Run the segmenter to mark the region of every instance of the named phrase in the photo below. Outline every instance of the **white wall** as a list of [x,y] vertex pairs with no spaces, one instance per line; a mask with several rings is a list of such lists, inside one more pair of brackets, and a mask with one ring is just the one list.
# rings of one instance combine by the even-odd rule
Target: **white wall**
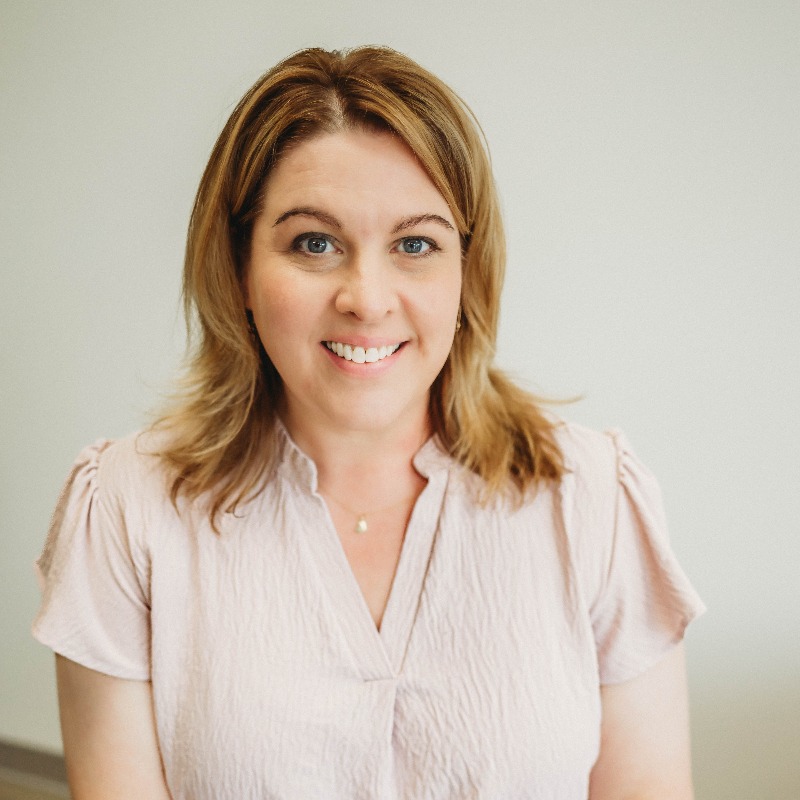
[[214,138],[238,97],[268,65],[299,47],[386,43],[408,53],[456,87],[478,113],[490,140],[509,227],[510,261],[499,357],[525,383],[551,395],[585,394],[585,400],[563,409],[564,415],[599,427],[622,426],[663,481],[676,551],[711,609],[689,632],[698,798],[800,797],[800,591],[800,491],[798,399],[800,392],[800,115],[800,5],[777,0],[571,3],[404,2],[132,2],[4,0],[0,4],[0,231],[4,258],[0,296],[2,439],[0,610],[0,737],[55,750],[60,748],[50,654],[28,637],[38,595],[31,568],[60,485],[78,448],[97,437],[119,435],[141,425],[178,362],[183,340],[177,298],[184,232],[195,187]]

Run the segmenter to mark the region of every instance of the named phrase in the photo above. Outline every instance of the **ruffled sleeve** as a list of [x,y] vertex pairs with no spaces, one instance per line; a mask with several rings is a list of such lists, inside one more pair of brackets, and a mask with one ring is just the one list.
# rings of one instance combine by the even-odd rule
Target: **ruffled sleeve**
[[82,451],[73,466],[57,503],[45,545],[35,567],[42,591],[41,605],[33,626],[33,637],[58,653],[89,668],[120,678],[145,680],[150,678],[149,568],[147,555],[128,527],[124,501],[114,484],[119,482],[117,473],[126,469],[114,455],[114,443],[102,440]]
[[612,532],[603,549],[599,589],[590,607],[591,620],[597,649],[600,679],[603,684],[619,683],[633,678],[655,663],[682,639],[687,625],[706,609],[681,568],[670,546],[660,489],[654,477],[638,459],[621,433],[613,431],[607,434],[614,447],[616,470],[616,493]]
[[612,684],[627,681],[646,671],[682,640],[686,626],[706,609],[679,564],[670,546],[661,492],[653,475],[638,459],[623,434],[615,430],[602,434],[574,424],[565,424],[558,432],[568,472],[562,482],[562,513],[583,614],[587,615],[594,641],[600,684]]

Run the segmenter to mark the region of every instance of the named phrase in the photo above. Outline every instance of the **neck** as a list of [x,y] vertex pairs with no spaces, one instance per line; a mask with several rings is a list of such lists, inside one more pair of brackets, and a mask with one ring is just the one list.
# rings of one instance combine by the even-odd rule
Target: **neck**
[[355,505],[370,507],[377,507],[401,498],[421,489],[424,481],[413,468],[412,458],[431,434],[427,414],[420,419],[410,419],[381,430],[332,428],[309,419],[299,420],[287,412],[284,416],[284,424],[295,442],[316,464],[320,491],[346,503],[356,498],[361,501]]

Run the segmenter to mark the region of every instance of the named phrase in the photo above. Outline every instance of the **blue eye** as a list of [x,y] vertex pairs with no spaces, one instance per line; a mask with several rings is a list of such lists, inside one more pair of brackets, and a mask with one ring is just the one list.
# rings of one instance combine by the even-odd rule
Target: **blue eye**
[[325,254],[333,251],[334,248],[332,243],[327,237],[320,235],[308,234],[302,236],[295,240],[295,246],[299,251],[307,254],[318,255]]
[[430,240],[418,237],[406,237],[400,241],[398,248],[402,253],[410,255],[424,255],[437,248]]

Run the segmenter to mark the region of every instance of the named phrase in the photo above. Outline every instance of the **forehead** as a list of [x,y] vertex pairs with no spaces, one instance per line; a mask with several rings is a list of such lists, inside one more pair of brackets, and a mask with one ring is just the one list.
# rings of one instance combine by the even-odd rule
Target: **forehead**
[[281,157],[267,179],[264,195],[264,209],[267,214],[282,213],[290,206],[321,205],[337,216],[351,211],[370,216],[437,213],[455,224],[449,207],[412,151],[401,139],[390,133],[355,129],[317,136],[292,147]]

